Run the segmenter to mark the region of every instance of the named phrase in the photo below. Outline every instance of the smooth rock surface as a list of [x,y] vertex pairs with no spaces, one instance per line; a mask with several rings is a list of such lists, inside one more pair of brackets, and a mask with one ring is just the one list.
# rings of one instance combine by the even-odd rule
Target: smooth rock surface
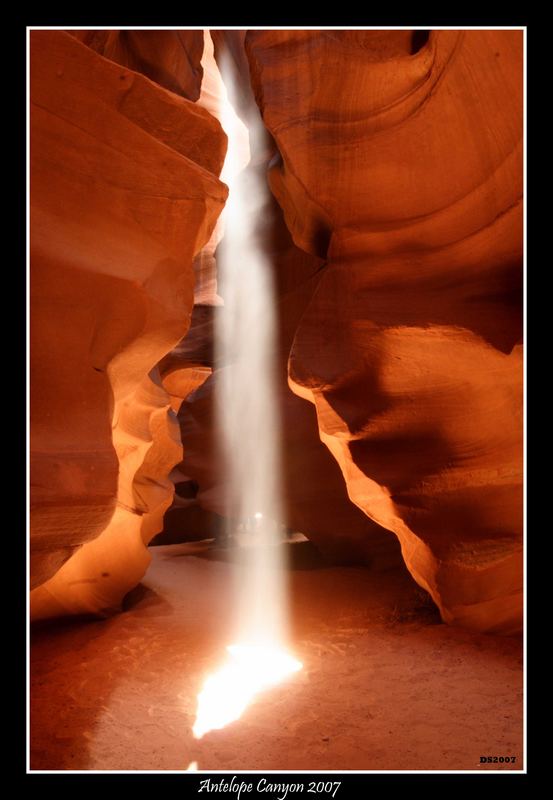
[[218,180],[227,142],[218,122],[201,108],[94,52],[61,30],[31,32],[31,312],[31,526],[32,616],[38,618],[65,613],[110,612],[140,579],[150,561],[145,545],[157,532],[174,490],[167,476],[182,454],[178,427],[156,365],[187,331],[193,302],[193,257],[209,238],[226,197],[226,188]]
[[266,124],[281,154],[270,170],[271,185],[297,246],[328,261],[296,332],[288,365],[292,390],[315,404],[321,437],[340,465],[351,499],[373,520],[398,535],[409,571],[437,602],[445,621],[487,631],[511,633],[520,629],[522,600],[522,335],[521,323],[522,249],[522,33],[518,31],[433,31],[420,48],[395,33],[352,31],[248,31],[245,40],[255,94]]

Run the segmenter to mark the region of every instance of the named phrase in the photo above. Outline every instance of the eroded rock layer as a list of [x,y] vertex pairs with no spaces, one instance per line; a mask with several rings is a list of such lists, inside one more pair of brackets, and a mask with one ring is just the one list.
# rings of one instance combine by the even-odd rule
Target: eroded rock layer
[[271,185],[297,246],[328,261],[297,329],[289,361],[290,385],[297,394],[315,403],[320,435],[340,465],[351,499],[373,520],[397,534],[407,566],[417,581],[431,593],[445,621],[487,631],[515,632],[521,627],[522,415],[521,284],[522,242],[522,33],[518,31],[432,31],[426,41],[373,31],[249,31],[245,39],[255,94],[266,125],[278,145],[281,159],[270,168]]
[[110,611],[143,575],[149,560],[145,544],[157,533],[174,489],[167,476],[182,454],[178,428],[167,391],[162,387],[156,364],[187,332],[193,301],[193,257],[208,240],[226,197],[226,187],[218,181],[227,142],[218,122],[204,110],[124,66],[104,58],[64,31],[34,31],[31,35],[31,308],[32,312],[31,373],[31,507],[32,614],[36,618],[58,614]]

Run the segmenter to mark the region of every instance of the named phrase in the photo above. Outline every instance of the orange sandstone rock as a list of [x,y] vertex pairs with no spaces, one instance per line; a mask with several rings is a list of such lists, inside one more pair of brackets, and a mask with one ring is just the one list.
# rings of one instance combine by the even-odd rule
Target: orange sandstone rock
[[36,31],[31,34],[31,416],[31,562],[33,585],[31,604],[34,619],[64,613],[102,612],[117,607],[123,595],[140,579],[150,559],[144,546],[161,527],[162,514],[171,501],[173,487],[167,476],[182,454],[178,426],[155,365],[187,331],[193,302],[193,257],[209,238],[226,197],[226,189],[217,179],[225,152],[225,137],[217,121],[201,108],[101,56],[64,32]]
[[249,31],[245,39],[255,93],[265,122],[282,156],[270,171],[271,184],[297,246],[327,260],[319,284],[298,326],[289,361],[290,385],[297,394],[315,403],[321,437],[340,465],[351,499],[372,519],[398,536],[407,566],[417,581],[431,593],[446,621],[484,631],[510,633],[520,629],[522,573],[522,364],[521,353],[522,173],[522,33],[518,31],[433,31],[419,49],[395,32],[333,31]]

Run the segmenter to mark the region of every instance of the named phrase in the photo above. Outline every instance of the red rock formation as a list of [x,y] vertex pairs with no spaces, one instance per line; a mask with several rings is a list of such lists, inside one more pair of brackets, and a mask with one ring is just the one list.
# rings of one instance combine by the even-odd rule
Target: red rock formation
[[148,77],[153,81],[174,93],[193,101],[199,99],[203,73],[201,62],[203,47],[203,30],[159,30],[145,29],[143,30],[75,30],[70,33],[96,52],[110,60]]
[[145,545],[160,528],[162,516],[173,495],[168,473],[181,456],[180,438],[167,391],[162,388],[156,364],[186,333],[193,301],[193,258],[209,238],[227,193],[217,178],[227,144],[218,122],[201,108],[101,56],[64,32],[36,31],[31,34],[31,303],[32,319],[31,560],[33,584],[32,609],[35,618],[70,612],[95,612],[113,608],[142,575],[149,559]]
[[296,333],[290,359],[290,384],[296,393],[315,403],[321,437],[340,464],[351,499],[374,520],[398,535],[406,563],[416,580],[431,593],[446,621],[486,631],[514,632],[521,622],[521,356],[522,32],[513,31],[433,31],[420,49],[403,34],[365,31],[249,31],[246,40],[254,89],[265,123],[278,145],[282,160],[271,167],[271,184],[297,246],[329,261]]

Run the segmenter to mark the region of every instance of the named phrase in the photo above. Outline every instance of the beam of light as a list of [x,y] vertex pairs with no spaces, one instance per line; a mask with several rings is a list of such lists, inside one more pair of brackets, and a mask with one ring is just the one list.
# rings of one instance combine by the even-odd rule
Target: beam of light
[[[207,678],[198,696],[198,710],[192,733],[197,739],[238,719],[258,693],[283,681],[303,667],[287,650],[287,608],[286,573],[283,568],[280,427],[276,378],[277,336],[276,309],[272,267],[261,245],[259,230],[268,208],[268,190],[263,157],[257,157],[266,145],[264,129],[260,117],[247,119],[247,127],[238,117],[230,100],[236,97],[230,65],[221,62],[222,77],[216,72],[211,39],[206,33],[204,70],[211,75],[211,112],[216,113],[228,137],[228,149],[221,178],[229,185],[229,196],[223,215],[224,237],[217,253],[218,292],[225,304],[216,317],[215,338],[217,362],[222,365],[216,373],[215,406],[220,445],[221,483],[226,489],[225,510],[227,519],[240,521],[243,534],[238,535],[231,525],[228,531],[230,540],[248,547],[238,547],[238,559],[234,629],[226,663]],[[252,163],[250,145],[261,168]]]

